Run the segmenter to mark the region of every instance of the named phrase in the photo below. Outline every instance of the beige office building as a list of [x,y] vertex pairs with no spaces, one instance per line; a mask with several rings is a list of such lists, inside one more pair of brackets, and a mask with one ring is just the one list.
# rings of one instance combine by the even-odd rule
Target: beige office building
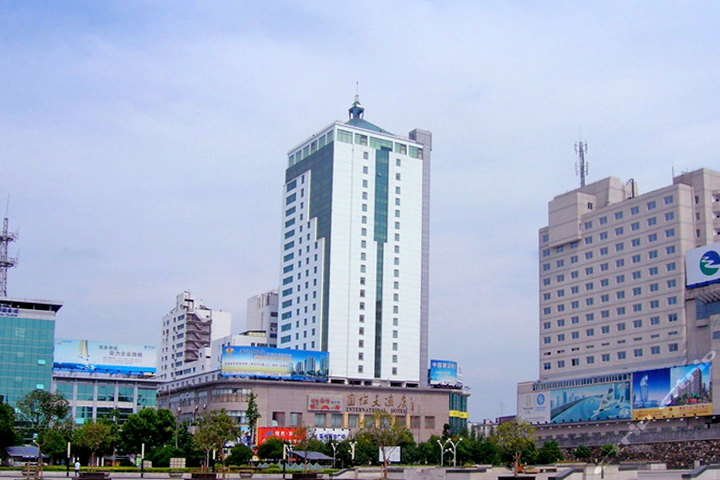
[[[714,335],[712,321],[719,297],[717,284],[697,289],[686,288],[686,255],[688,251],[720,242],[720,173],[705,168],[673,177],[672,184],[641,195],[634,179],[626,182],[610,177],[555,197],[548,205],[548,225],[539,230],[539,380],[518,384],[518,415],[538,423],[585,419],[630,418],[630,405],[638,405],[644,394],[642,377],[633,382],[633,373],[693,364],[702,360],[712,346]],[[601,405],[589,408],[587,413],[562,414],[558,404],[569,410],[582,397],[573,388],[584,388],[583,396],[602,396]],[[605,405],[623,405],[611,415]],[[707,388],[717,383],[706,378]],[[717,369],[712,370],[712,380],[718,375]]]

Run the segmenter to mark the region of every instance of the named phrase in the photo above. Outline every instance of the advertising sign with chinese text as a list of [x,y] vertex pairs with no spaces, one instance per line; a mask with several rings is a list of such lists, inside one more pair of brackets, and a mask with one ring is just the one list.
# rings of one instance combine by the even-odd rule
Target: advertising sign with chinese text
[[328,377],[328,353],[324,352],[257,347],[229,346],[223,348],[221,363],[221,377],[243,377],[300,380],[326,382]]
[[430,385],[461,386],[462,384],[459,379],[458,374],[458,366],[457,362],[444,360],[430,360],[429,381]]
[[53,369],[109,373],[117,373],[134,375],[153,376],[156,372],[156,347],[151,345],[129,344],[82,340],[55,339]]

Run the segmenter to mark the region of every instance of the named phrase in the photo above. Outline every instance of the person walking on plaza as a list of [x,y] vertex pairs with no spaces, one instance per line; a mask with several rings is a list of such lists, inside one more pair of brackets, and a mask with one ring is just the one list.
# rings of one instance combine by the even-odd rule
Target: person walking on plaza
[[79,475],[81,465],[79,461],[76,461],[74,465],[75,475],[76,479]]

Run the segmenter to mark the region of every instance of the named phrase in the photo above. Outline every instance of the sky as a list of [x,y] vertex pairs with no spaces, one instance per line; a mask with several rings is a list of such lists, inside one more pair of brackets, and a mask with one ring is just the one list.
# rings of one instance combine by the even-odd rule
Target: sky
[[0,202],[19,238],[9,249],[20,261],[8,274],[8,296],[62,301],[56,324],[56,337],[159,344],[161,317],[174,307],[176,295],[187,289],[210,307],[232,312],[234,331],[243,329],[247,297],[278,287],[282,188],[288,150],[335,120],[345,121],[357,87],[368,120],[400,136],[415,128],[432,130],[430,358],[458,360],[471,395],[469,406],[471,421],[516,413],[516,383],[538,378],[538,229],[547,224],[547,201],[579,186],[574,143],[588,142],[589,182],[612,176],[636,180],[642,193],[670,184],[673,172],[717,167],[720,55],[720,5],[716,2],[628,2],[326,1],[0,1]]

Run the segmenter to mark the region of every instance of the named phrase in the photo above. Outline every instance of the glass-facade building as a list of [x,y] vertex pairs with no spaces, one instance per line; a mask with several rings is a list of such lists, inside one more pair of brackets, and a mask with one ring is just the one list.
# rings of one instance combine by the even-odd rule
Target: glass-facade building
[[39,300],[32,300],[3,297],[0,301],[0,393],[4,402],[13,406],[32,390],[39,389],[47,391],[51,390],[55,321],[56,312],[62,307],[61,303]]
[[53,381],[54,385],[53,390],[67,399],[70,404],[73,418],[76,424],[105,419],[121,422],[131,414],[145,408],[155,408],[157,404],[157,388],[160,382],[154,378],[144,378],[135,376],[55,371]]

